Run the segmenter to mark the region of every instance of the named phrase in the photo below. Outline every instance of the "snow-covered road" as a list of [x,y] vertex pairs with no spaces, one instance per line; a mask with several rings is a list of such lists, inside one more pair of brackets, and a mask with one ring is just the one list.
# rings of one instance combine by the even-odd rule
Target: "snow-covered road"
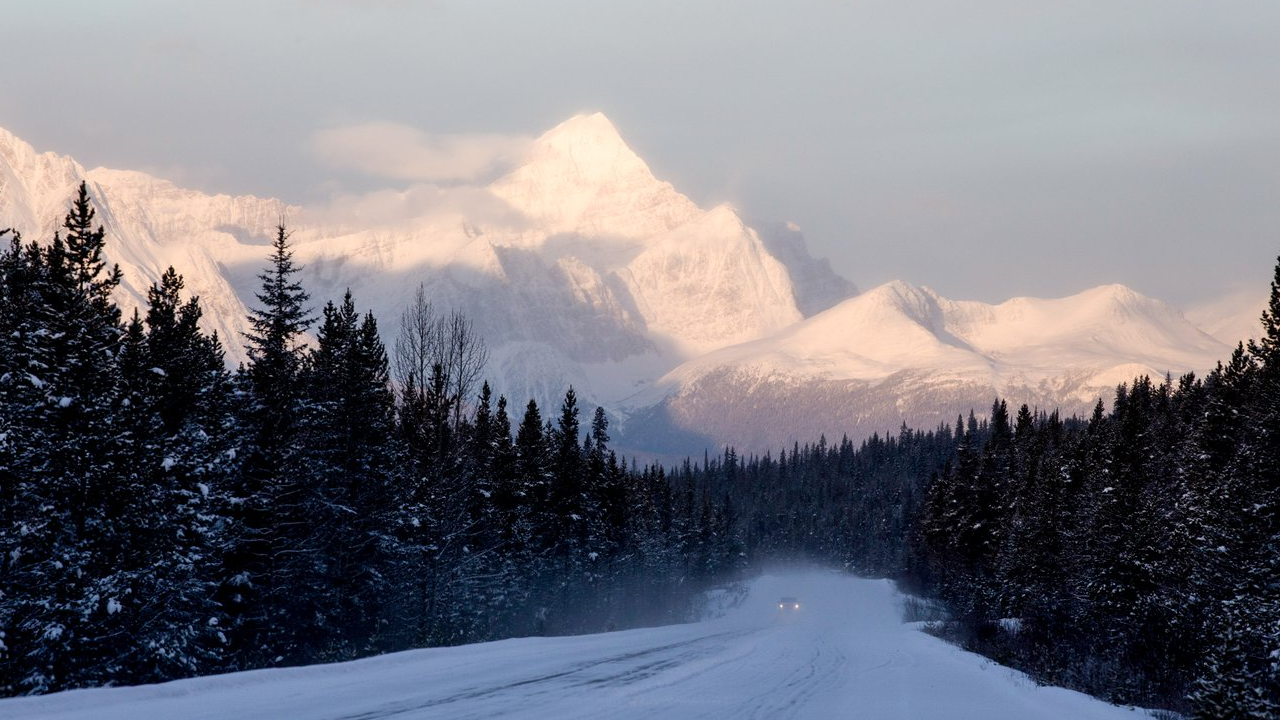
[[[462,718],[666,718],[815,718],[1029,720],[1053,718],[1080,720],[1146,717],[1142,712],[1111,706],[1067,690],[1038,687],[1022,675],[963,652],[900,622],[899,602],[889,582],[858,579],[823,571],[768,576],[754,582],[744,604],[719,619],[695,624],[563,638],[525,638],[468,646],[407,652],[343,664],[248,672],[144,687],[90,690],[0,701],[0,717],[48,720],[256,719],[339,720]],[[800,611],[780,613],[777,600],[784,595],[800,598]]]

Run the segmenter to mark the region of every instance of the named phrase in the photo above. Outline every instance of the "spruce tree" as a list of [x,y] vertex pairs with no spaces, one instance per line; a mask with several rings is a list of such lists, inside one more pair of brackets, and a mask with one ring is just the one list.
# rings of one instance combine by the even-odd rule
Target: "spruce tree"
[[153,413],[157,437],[154,457],[147,465],[158,471],[154,481],[160,517],[159,531],[152,543],[152,567],[157,578],[153,595],[156,602],[167,610],[137,635],[148,638],[142,645],[153,649],[152,679],[158,680],[194,674],[216,668],[227,641],[221,630],[225,617],[213,599],[223,546],[228,485],[234,465],[231,459],[239,443],[236,423],[230,411],[230,387],[222,350],[215,335],[205,335],[198,326],[202,313],[198,297],[182,300],[183,279],[171,267],[148,292],[144,376],[154,397]]
[[248,438],[245,458],[232,493],[237,499],[236,536],[226,558],[220,598],[230,617],[231,627],[227,628],[237,652],[231,659],[233,668],[296,660],[302,652],[302,638],[315,618],[301,618],[290,611],[299,583],[311,570],[307,565],[310,555],[298,552],[314,527],[306,515],[307,474],[300,464],[298,436],[304,400],[299,374],[304,357],[300,339],[312,322],[306,306],[308,296],[296,278],[300,268],[294,264],[286,230],[281,225],[273,242],[268,269],[259,275],[262,285],[256,296],[261,307],[250,311],[246,348],[250,360],[243,377],[246,403],[243,410]]
[[308,401],[303,431],[307,472],[310,478],[305,499],[305,512],[315,528],[303,549],[315,558],[306,584],[314,615],[324,620],[312,647],[317,658],[347,659],[365,654],[375,646],[382,599],[388,589],[384,580],[387,549],[380,538],[391,517],[394,403],[388,376],[387,357],[372,314],[360,319],[349,290],[338,307],[330,303],[324,308],[317,346],[308,356],[305,373]]
[[12,245],[4,260],[5,302],[17,313],[0,357],[21,364],[4,389],[11,430],[18,435],[12,451],[15,505],[11,518],[6,585],[18,590],[0,602],[0,621],[6,628],[6,645],[12,648],[0,685],[37,692],[100,683],[123,668],[120,626],[139,611],[132,582],[122,578],[119,564],[134,520],[130,500],[142,489],[134,482],[120,483],[121,458],[127,455],[132,440],[119,424],[120,381],[118,360],[124,332],[111,294],[121,279],[118,267],[107,272],[103,254],[105,231],[94,223],[96,214],[83,182],[62,225],[68,235],[56,234],[48,247]]
[[580,438],[579,410],[575,392],[571,386],[565,394],[553,438],[555,445],[552,483],[549,489],[549,533],[552,539],[553,553],[566,562],[581,563],[578,553],[582,552],[587,533],[588,519],[583,496],[583,460]]

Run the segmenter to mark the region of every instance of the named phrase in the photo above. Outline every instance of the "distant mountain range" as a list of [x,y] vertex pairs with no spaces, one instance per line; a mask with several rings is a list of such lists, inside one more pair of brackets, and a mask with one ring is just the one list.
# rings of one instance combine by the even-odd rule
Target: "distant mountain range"
[[1156,377],[1209,368],[1231,351],[1225,344],[1199,330],[1169,306],[1119,285],[1102,286],[1062,299],[1015,298],[998,305],[947,300],[931,290],[896,281],[871,290],[765,338],[725,348],[684,363],[629,400],[628,409],[671,427],[697,430],[709,438],[731,437],[748,447],[774,447],[787,438],[858,437],[894,429],[886,423],[896,420],[927,430],[973,409],[983,414],[996,396],[1041,409],[1086,415],[1100,397],[1109,402],[1116,386],[1142,374]]
[[[728,204],[704,210],[651,173],[602,114],[571,117],[536,140],[522,164],[487,186],[466,189],[467,203],[442,203],[409,219],[359,220],[252,196],[205,195],[138,172],[84,168],[68,157],[42,153],[0,128],[0,227],[16,227],[29,238],[50,238],[80,180],[87,181],[108,232],[108,255],[124,269],[121,303],[136,306],[167,265],[175,266],[206,307],[206,319],[239,361],[239,339],[275,226],[284,218],[292,228],[296,259],[305,266],[303,279],[317,306],[351,288],[360,307],[374,310],[390,346],[403,307],[420,283],[440,308],[458,308],[471,318],[491,349],[490,378],[516,404],[530,396],[554,408],[570,383],[589,404],[603,405],[620,422],[621,446],[648,454],[676,455],[726,444],[757,452],[815,439],[894,432],[901,423],[928,428],[973,409],[982,415],[996,395],[1046,409],[1082,412],[1136,374],[1203,372],[1228,355],[1233,344],[1211,336],[1168,305],[1114,284],[1056,300],[1017,298],[997,305],[949,300],[928,289],[897,281],[863,292],[808,253],[802,234],[793,225],[748,223]],[[1198,320],[1211,331],[1234,332],[1249,325],[1213,312]]]

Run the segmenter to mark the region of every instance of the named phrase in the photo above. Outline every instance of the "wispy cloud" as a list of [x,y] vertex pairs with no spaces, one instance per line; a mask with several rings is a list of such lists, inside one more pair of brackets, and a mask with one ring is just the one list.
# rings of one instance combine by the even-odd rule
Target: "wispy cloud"
[[434,183],[478,182],[491,178],[523,157],[531,141],[529,137],[491,134],[435,135],[401,124],[386,122],[373,122],[321,130],[312,137],[311,150],[325,163],[376,177],[406,181]]
[[508,228],[519,228],[526,222],[524,216],[485,188],[468,186],[446,187],[428,183],[417,183],[401,190],[384,189],[363,193],[342,193],[334,195],[327,204],[312,207],[307,212],[307,221],[316,225],[358,228],[389,225],[431,217],[455,216],[477,225]]

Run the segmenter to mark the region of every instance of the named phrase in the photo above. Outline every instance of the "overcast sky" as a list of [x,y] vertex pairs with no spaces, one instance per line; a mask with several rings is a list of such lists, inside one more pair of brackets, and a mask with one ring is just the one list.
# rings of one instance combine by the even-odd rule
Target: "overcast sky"
[[[926,284],[951,297],[997,301],[1013,295],[1059,296],[1105,282],[1121,282],[1184,307],[1245,287],[1265,287],[1280,247],[1280,2],[1128,1],[788,2],[425,2],[312,0],[185,2],[0,0],[5,56],[0,74],[0,124],[41,149],[70,154],[86,165],[142,169],[204,191],[259,194],[315,205],[339,194],[424,182],[455,182],[483,174],[524,141],[578,112],[602,110],[658,175],[704,206],[731,200],[749,217],[794,221],[803,228],[812,249],[864,289],[893,278]],[[378,138],[372,161],[358,152],[372,135]]]

